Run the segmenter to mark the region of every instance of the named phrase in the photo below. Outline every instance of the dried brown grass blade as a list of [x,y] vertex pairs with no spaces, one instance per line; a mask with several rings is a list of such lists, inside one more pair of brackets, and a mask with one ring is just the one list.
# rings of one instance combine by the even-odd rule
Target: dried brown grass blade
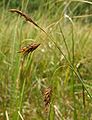
[[43,29],[30,18],[32,17],[30,17],[25,13],[19,10],[15,9],[10,9],[10,12],[15,12],[19,14],[25,18],[27,22],[28,20],[30,22],[40,29],[45,33],[47,34],[44,29]]

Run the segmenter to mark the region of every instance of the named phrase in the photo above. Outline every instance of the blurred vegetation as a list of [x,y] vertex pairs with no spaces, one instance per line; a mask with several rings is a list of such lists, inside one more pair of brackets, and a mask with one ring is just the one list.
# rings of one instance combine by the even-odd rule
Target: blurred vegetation
[[[92,7],[90,3],[91,2],[92,2],[91,0],[89,1],[83,2],[83,0],[78,0],[80,1],[76,0],[72,1],[74,0],[67,0],[69,1],[65,0],[55,0],[57,1],[53,0],[49,1],[50,0],[28,0],[28,5],[27,3],[28,8],[26,8],[30,11],[31,10],[35,11],[33,10],[38,10],[39,8],[39,7],[43,6],[44,9],[44,6],[48,7],[49,5],[53,5],[54,8],[55,6],[58,7],[62,7],[61,4],[62,2],[64,6],[68,3],[69,5],[68,4],[68,9],[70,12],[74,12],[75,13],[72,13],[77,15],[83,13],[81,14],[86,13],[90,13],[92,9]],[[19,1],[15,0],[1,0],[0,3],[2,5],[7,6],[7,5],[11,8],[13,8],[18,7],[19,9],[19,7],[22,8],[22,3],[26,3],[26,0],[17,0]],[[71,10],[74,9],[73,11]]]
[[[0,120],[5,120],[7,117],[7,120],[19,120],[24,118],[26,120],[79,120],[92,120],[92,58],[92,28],[91,24],[92,20],[92,3],[91,1],[77,0],[19,0],[1,0],[0,3]],[[36,23],[44,29],[47,33],[43,33],[42,31],[32,24],[27,23],[27,21],[18,15],[9,12],[9,8],[17,8],[30,15]],[[22,54],[18,53],[21,48],[22,47],[34,42],[41,44],[35,51],[24,58]],[[47,88],[51,87],[52,91],[50,109],[50,110],[47,114],[44,110],[46,99],[44,101],[43,89]]]
[[[0,1],[0,5],[5,7],[6,8],[12,8],[25,9],[26,7],[26,11],[31,12],[39,11],[40,8],[44,13],[45,14],[48,14],[48,11],[47,10],[50,10],[50,14],[52,15],[59,14],[61,14],[57,12],[65,10],[64,11],[64,13],[66,13],[70,16],[81,15],[85,15],[85,14],[87,15],[92,14],[92,5],[89,3],[92,2],[91,0],[89,1],[85,1],[85,2],[82,0],[58,0],[54,1],[56,0],[49,0],[51,1],[47,0],[27,0],[29,2],[26,2],[26,0],[2,0]],[[92,18],[90,15],[90,18],[85,18],[87,19],[83,22],[87,21],[85,22],[89,23],[87,22],[92,22]],[[57,11],[54,10],[57,9]],[[47,13],[45,12],[47,11]]]

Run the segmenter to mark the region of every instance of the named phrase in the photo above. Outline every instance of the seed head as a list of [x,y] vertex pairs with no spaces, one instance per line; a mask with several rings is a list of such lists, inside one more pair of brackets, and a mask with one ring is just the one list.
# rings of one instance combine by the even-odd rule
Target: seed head
[[46,87],[43,91],[44,103],[45,107],[45,111],[47,114],[48,111],[51,99],[52,90],[49,86],[47,89]]
[[24,47],[22,47],[18,53],[23,53],[23,55],[28,55],[29,53],[34,51],[40,44],[32,43]]

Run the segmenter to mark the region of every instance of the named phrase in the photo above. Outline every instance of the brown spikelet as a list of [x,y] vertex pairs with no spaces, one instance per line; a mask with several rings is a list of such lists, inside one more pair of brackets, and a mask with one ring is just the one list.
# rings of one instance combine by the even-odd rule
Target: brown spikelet
[[28,55],[29,53],[34,51],[40,44],[32,43],[30,44],[29,45],[24,47],[20,49],[21,50],[17,52],[19,53],[23,53],[23,55]]
[[47,34],[44,29],[43,29],[32,20],[31,17],[28,16],[28,15],[21,11],[16,9],[10,9],[10,12],[15,12],[19,14],[25,18],[27,22],[28,21],[31,22],[33,24],[37,27],[41,29],[43,32]]
[[45,112],[48,113],[48,111],[51,99],[52,90],[49,86],[47,89],[46,87],[43,91],[44,102],[45,108]]

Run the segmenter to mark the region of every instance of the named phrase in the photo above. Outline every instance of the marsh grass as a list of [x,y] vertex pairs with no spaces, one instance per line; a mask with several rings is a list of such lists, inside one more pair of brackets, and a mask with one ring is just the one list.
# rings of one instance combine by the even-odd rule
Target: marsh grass
[[[91,34],[92,34],[91,25],[88,24],[84,25],[80,19],[76,20],[72,17],[67,15],[66,9],[70,4],[70,2],[66,2],[66,5],[62,0],[62,6],[58,6],[47,1],[45,5],[46,7],[44,11],[48,11],[47,15],[43,15],[42,11],[43,7],[39,8],[36,14],[31,14],[31,16],[39,18],[35,25],[33,21],[33,25],[25,22],[22,17],[15,14],[10,13],[7,6],[6,11],[3,5],[3,12],[1,16],[0,23],[1,28],[0,29],[0,89],[0,120],[6,119],[13,120],[25,119],[30,120],[44,120],[48,119],[53,120],[53,119],[58,120],[63,120],[72,119],[77,120],[84,119],[82,120],[92,119],[92,105],[91,103],[92,99],[91,95],[92,87],[91,83],[92,77],[92,60],[91,51],[92,47]],[[22,55],[17,52],[21,47],[23,43],[25,45],[33,42],[42,44],[34,51],[26,56],[25,61],[22,61]],[[49,95],[44,97],[41,90],[49,87],[50,86],[52,90],[51,98],[48,99],[48,104],[50,105],[50,109],[48,115],[44,110],[44,101]],[[26,11],[27,5],[29,1],[26,2],[22,1],[22,7],[21,11]],[[58,15],[63,8],[62,16]],[[20,10],[12,9],[14,13],[14,10],[21,13]],[[91,5],[91,2],[85,2]],[[57,11],[55,14],[54,7]],[[38,25],[41,26],[39,30]],[[47,16],[51,16],[48,18],[47,20]]]

